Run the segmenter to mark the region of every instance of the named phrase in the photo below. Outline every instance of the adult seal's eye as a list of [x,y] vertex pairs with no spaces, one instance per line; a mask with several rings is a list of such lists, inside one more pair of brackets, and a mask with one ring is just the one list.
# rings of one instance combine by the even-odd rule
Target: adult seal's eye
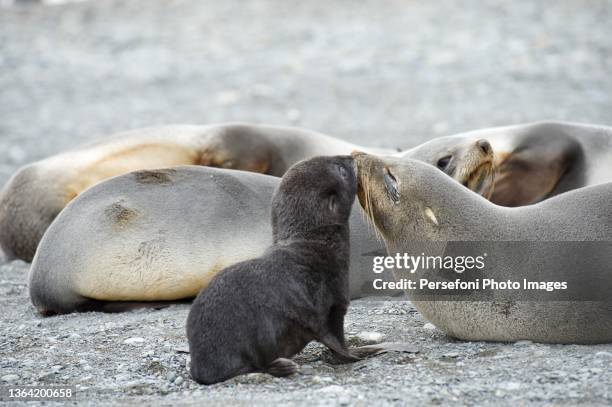
[[400,200],[400,196],[397,179],[395,177],[387,167],[385,167],[383,177],[385,188],[389,197],[393,202],[397,204]]
[[444,171],[448,166],[449,162],[450,163],[452,156],[449,155],[442,158],[437,162],[437,166],[439,169]]

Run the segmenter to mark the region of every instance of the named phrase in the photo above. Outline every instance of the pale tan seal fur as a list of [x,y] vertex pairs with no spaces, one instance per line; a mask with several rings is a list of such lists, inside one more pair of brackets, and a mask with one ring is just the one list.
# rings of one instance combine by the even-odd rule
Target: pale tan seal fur
[[[67,203],[88,188],[106,179],[133,171],[184,165],[204,165],[258,172],[280,177],[295,162],[318,155],[335,155],[348,154],[359,146],[316,132],[297,128],[235,123],[206,126],[193,126],[181,125],[146,128],[119,133],[106,140],[47,158],[24,167],[17,171],[0,192],[0,246],[8,257],[31,261],[40,240],[48,226]],[[364,148],[373,152],[392,151]]]

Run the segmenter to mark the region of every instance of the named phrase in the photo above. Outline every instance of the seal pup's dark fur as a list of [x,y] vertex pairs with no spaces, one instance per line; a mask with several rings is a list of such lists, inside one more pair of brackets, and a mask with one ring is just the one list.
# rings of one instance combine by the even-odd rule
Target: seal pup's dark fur
[[344,337],[344,317],[349,304],[348,270],[349,266],[349,231],[348,220],[356,194],[357,183],[353,160],[347,156],[318,157],[295,164],[283,178],[272,200],[272,220],[274,244],[259,258],[238,263],[223,270],[199,293],[192,306],[187,321],[187,334],[191,356],[191,374],[194,380],[206,384],[220,382],[241,374],[252,372],[265,372],[277,376],[287,376],[297,371],[297,365],[288,359],[300,351],[313,339],[326,345],[340,361],[349,362],[360,360],[346,349]]

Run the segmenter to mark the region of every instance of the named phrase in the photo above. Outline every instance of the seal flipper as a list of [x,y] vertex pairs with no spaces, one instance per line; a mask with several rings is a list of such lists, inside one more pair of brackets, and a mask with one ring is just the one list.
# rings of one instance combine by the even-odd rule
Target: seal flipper
[[264,371],[265,372],[272,375],[276,377],[284,377],[289,376],[298,372],[298,365],[290,359],[282,358],[278,358],[265,368]]
[[317,339],[331,350],[334,356],[342,363],[350,363],[359,361],[362,358],[352,355],[345,345],[344,334],[344,317],[346,313],[346,306],[336,305],[331,307],[328,317],[327,326],[327,332]]
[[380,344],[372,345],[367,345],[355,348],[351,348],[351,352],[356,356],[363,358],[371,357],[390,352],[411,353],[418,353],[419,349],[413,345],[406,343],[395,343],[385,342]]
[[561,180],[577,163],[582,155],[582,148],[579,142],[572,137],[562,134],[545,133],[532,135],[525,137],[514,150],[501,160],[498,165],[493,192],[490,201],[498,205],[513,207],[533,204],[541,201],[549,197]]

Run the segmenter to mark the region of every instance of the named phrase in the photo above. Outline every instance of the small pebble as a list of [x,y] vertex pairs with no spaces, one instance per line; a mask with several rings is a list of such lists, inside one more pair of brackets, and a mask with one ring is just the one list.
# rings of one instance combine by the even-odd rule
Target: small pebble
[[360,341],[366,345],[368,345],[380,343],[384,340],[385,336],[384,334],[376,332],[361,332],[356,335],[356,336]]
[[316,375],[312,377],[311,381],[315,384],[319,384],[331,382],[334,380],[330,377],[323,377]]
[[299,372],[304,375],[313,375],[314,373],[314,368],[310,365],[301,365],[299,369]]
[[322,392],[335,393],[339,392],[343,392],[345,391],[343,387],[339,385],[328,385],[330,386],[326,386],[318,390],[318,391]]
[[507,383],[503,383],[499,386],[505,390],[511,391],[514,390],[519,390],[517,389],[521,388],[521,384],[517,382],[505,382]]
[[125,344],[134,345],[139,345],[144,343],[145,342],[144,338],[138,337],[133,337],[131,338],[125,339],[123,343]]
[[5,382],[13,382],[17,381],[20,377],[18,375],[14,374],[9,374],[2,376],[0,379]]

